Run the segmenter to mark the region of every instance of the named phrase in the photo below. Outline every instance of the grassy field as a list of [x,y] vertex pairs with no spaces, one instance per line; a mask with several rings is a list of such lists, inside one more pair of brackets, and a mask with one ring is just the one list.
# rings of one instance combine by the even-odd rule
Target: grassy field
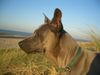
[[51,66],[51,64],[41,55],[43,54],[30,54],[28,55],[21,50],[16,48],[17,49],[1,49],[0,52],[0,75],[4,75],[2,74],[6,75],[10,74],[8,75],[44,75],[44,73],[48,72],[48,75],[51,69],[52,71]]
[[[7,38],[0,38],[0,75],[55,75],[56,73],[55,68],[54,70],[53,64],[51,64],[45,57],[44,58],[42,54],[30,54],[28,55],[18,47],[17,43],[19,43],[17,42],[23,39]],[[91,50],[96,51],[100,50],[100,40],[93,37],[93,41],[91,42],[82,42],[78,41],[79,45],[83,47],[84,48]]]

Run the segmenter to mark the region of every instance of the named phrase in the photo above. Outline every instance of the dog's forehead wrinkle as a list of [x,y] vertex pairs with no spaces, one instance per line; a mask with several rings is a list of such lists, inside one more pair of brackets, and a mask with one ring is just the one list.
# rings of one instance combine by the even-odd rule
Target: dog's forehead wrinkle
[[45,32],[49,30],[49,26],[47,24],[43,24],[45,25],[41,25],[37,30],[37,33],[41,33]]

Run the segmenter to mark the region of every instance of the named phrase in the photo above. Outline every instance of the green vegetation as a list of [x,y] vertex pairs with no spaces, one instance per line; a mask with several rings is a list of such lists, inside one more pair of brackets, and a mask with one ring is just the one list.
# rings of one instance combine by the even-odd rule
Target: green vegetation
[[41,55],[43,54],[28,54],[28,55],[23,51],[19,49],[15,48],[17,49],[1,49],[0,52],[0,75],[50,75],[52,70],[53,72],[54,70],[52,66],[51,68],[52,64],[48,61],[46,61],[48,60]]

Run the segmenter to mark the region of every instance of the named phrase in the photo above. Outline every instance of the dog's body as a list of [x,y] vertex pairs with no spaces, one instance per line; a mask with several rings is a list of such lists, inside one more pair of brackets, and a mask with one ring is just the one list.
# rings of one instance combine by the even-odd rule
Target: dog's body
[[[19,45],[25,52],[30,53],[36,53],[34,52],[42,53],[40,52],[44,53],[45,56],[55,64],[55,68],[62,68],[66,67],[67,63],[68,65],[72,59],[76,54],[77,50],[78,45],[79,46],[75,40],[63,29],[63,26],[61,20],[62,15],[61,11],[57,8],[55,11],[53,19],[50,21],[45,15],[45,24],[44,24],[38,29],[34,32],[33,36],[26,39],[20,42],[19,41]],[[91,70],[93,72],[95,72],[93,68],[95,68],[93,64],[92,62],[95,62],[94,58],[95,60],[96,58],[96,63],[97,61],[96,53],[89,51],[81,49],[82,54],[81,55],[76,63],[75,67],[74,65],[70,72],[59,73],[59,75],[95,75],[100,75],[100,74],[93,73],[91,74]],[[91,69],[91,63],[92,63],[93,67]],[[100,62],[100,58],[98,58],[99,60]],[[100,73],[99,71],[98,69],[98,73]]]

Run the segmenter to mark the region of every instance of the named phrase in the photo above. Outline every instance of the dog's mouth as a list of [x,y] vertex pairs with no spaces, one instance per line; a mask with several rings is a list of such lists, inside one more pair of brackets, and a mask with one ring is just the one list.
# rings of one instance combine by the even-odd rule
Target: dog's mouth
[[20,46],[20,48],[24,51],[29,54],[30,53],[42,53],[42,50],[38,48],[33,49],[28,47],[29,48],[27,48]]
[[32,53],[42,53],[42,49],[34,49],[33,48]]
[[41,49],[37,48],[32,48],[28,46],[19,44],[19,47],[25,52],[29,54],[30,53],[41,53],[43,51]]

